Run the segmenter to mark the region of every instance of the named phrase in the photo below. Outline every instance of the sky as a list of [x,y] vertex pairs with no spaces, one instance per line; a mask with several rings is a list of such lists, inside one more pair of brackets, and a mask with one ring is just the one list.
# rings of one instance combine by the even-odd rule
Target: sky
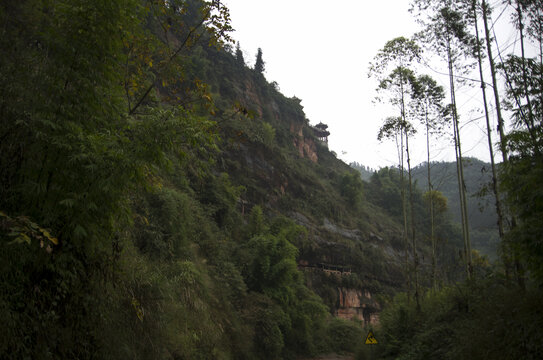
[[[375,169],[387,166],[398,166],[397,150],[393,143],[379,142],[376,135],[386,116],[397,116],[396,111],[389,105],[374,104],[376,80],[367,77],[369,64],[387,41],[400,36],[410,37],[420,28],[408,10],[410,1],[406,0],[337,0],[333,2],[321,0],[223,0],[230,11],[232,25],[235,30],[232,36],[241,45],[246,63],[252,68],[259,46],[262,50],[266,69],[264,75],[269,82],[276,81],[284,96],[300,98],[307,118],[312,125],[322,122],[329,125],[329,148],[346,163],[357,162]],[[461,135],[464,142],[464,156],[472,156],[488,161],[489,157],[488,145],[481,117],[480,87],[465,87],[459,89],[459,107],[465,124],[461,130]],[[451,141],[445,138],[433,139],[431,161],[454,161],[454,149]],[[422,129],[411,145],[412,165],[426,161],[426,143]],[[447,70],[442,64],[432,63],[431,68],[422,69],[421,73],[428,73],[444,86],[448,83],[447,77],[439,73]],[[504,36],[505,41],[512,36],[513,32]]]

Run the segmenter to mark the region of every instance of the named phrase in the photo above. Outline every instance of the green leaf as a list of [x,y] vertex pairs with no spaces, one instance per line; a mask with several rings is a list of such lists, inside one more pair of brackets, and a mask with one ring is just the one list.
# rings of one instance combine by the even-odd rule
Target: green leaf
[[14,240],[9,243],[9,244],[13,244],[18,243],[16,244],[26,243],[29,245],[31,244],[31,240],[29,236],[23,233],[20,233],[18,237]]
[[41,233],[50,241],[54,244],[57,245],[58,245],[58,240],[57,238],[52,236],[47,230],[40,228]]
[[80,226],[82,225],[77,225],[74,229],[74,235],[79,238],[83,238],[88,236],[88,234],[84,227]]

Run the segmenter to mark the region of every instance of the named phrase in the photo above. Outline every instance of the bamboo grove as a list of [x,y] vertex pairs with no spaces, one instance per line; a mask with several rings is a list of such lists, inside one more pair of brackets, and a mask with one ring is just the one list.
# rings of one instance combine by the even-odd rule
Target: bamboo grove
[[[387,345],[382,358],[422,359],[427,358],[525,358],[535,359],[542,355],[542,349],[537,340],[541,333],[535,330],[514,334],[498,323],[507,317],[501,310],[513,305],[501,297],[517,292],[518,316],[512,322],[525,329],[542,322],[540,317],[530,318],[530,314],[538,308],[533,301],[541,298],[543,247],[541,180],[543,164],[541,149],[542,142],[543,56],[543,3],[539,1],[482,1],[416,0],[411,3],[411,13],[423,29],[411,39],[399,37],[387,42],[370,65],[369,75],[378,81],[377,100],[391,105],[392,115],[384,120],[377,138],[394,140],[398,150],[398,167],[402,177],[402,209],[404,218],[406,297],[396,299],[383,316],[383,326],[388,332]],[[450,138],[455,151],[463,244],[463,252],[457,260],[463,264],[466,282],[461,285],[434,281],[440,265],[436,263],[434,225],[428,234],[416,234],[413,224],[416,214],[412,210],[412,183],[410,159],[410,141],[419,129],[426,134],[428,175],[426,187],[427,213],[433,225],[439,192],[435,190],[431,168],[431,142]],[[492,194],[500,240],[499,259],[492,271],[482,274],[474,270],[476,253],[472,250],[466,188],[464,178],[465,160],[463,136],[470,114],[461,114],[457,89],[468,86],[481,89],[478,101],[487,140],[492,181],[485,189]],[[417,243],[421,239],[432,243],[431,289],[425,293],[418,281],[421,272]],[[516,31],[515,46],[504,47],[495,31],[496,21],[504,14],[510,15],[510,28]],[[507,333],[518,342],[509,347],[492,344]],[[447,78],[448,86],[441,86],[426,73],[438,73],[442,82]],[[460,343],[468,339],[468,334],[482,340],[480,345]],[[485,332],[488,327],[497,338],[473,335],[475,331]],[[449,340],[437,341],[434,331],[446,333]],[[416,340],[399,333],[413,331]],[[439,320],[449,316],[457,319],[450,322]],[[433,337],[435,344],[427,341]]]

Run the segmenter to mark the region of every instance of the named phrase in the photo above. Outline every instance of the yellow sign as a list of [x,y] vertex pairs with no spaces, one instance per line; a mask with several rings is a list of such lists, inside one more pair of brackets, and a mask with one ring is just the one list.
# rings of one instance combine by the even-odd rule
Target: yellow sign
[[371,331],[369,331],[365,341],[366,346],[367,345],[371,345],[378,344],[378,342],[374,336],[373,332]]

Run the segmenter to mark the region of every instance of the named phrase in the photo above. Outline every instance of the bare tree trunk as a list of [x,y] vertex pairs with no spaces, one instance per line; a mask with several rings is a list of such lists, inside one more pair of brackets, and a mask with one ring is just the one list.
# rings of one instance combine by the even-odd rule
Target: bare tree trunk
[[[501,106],[496,73],[496,67],[493,56],[493,51],[491,43],[491,36],[488,21],[489,9],[486,0],[482,0],[482,12],[485,34],[485,39],[492,80],[492,85],[494,96],[495,106],[498,122],[498,133],[500,140],[500,150],[502,154],[502,162],[504,166],[508,163],[507,140],[505,133],[505,126],[501,111]],[[502,262],[503,260],[506,279],[510,279],[511,267],[512,267],[511,263],[510,246],[506,238],[502,238],[501,247]]]
[[434,290],[437,288],[436,283],[436,270],[437,266],[436,251],[436,245],[434,223],[434,215],[433,196],[431,179],[430,156],[430,129],[428,115],[428,110],[426,109],[425,117],[426,125],[427,159],[427,180],[428,184],[429,204],[429,208],[431,228],[431,232],[430,237],[432,249],[432,272],[431,276],[432,286]]
[[410,161],[409,142],[408,137],[409,137],[408,133],[409,129],[406,125],[405,131],[406,141],[406,150],[408,170],[409,190],[410,218],[411,231],[412,241],[412,249],[414,265],[414,277],[415,297],[417,309],[420,311],[421,308],[420,303],[420,298],[418,276],[419,259],[417,249],[417,245],[415,228],[414,217],[414,204],[412,182],[412,175]]
[[500,148],[502,155],[503,162],[507,163],[508,158],[507,153],[507,141],[505,135],[504,121],[501,112],[501,103],[499,95],[498,87],[496,66],[494,61],[491,40],[490,30],[488,22],[488,7],[486,0],[482,0],[482,12],[485,31],[485,38],[488,58],[490,66],[494,96],[496,112],[497,112],[498,126],[498,132],[500,139]]
[[409,124],[407,123],[405,105],[405,95],[403,84],[403,76],[400,77],[401,101],[401,117],[403,128],[405,135],[406,150],[408,170],[409,192],[410,215],[412,242],[412,249],[414,266],[413,273],[415,293],[414,293],[416,302],[417,310],[421,310],[418,277],[418,268],[419,262],[416,243],[416,236],[414,222],[413,190],[412,189],[412,178],[410,162],[409,141]]
[[462,227],[463,231],[464,247],[467,277],[470,279],[472,275],[471,246],[469,235],[469,226],[467,212],[467,208],[465,192],[465,186],[463,172],[463,166],[458,118],[455,94],[453,63],[450,46],[450,41],[447,41],[447,52],[449,71],[451,101],[453,112],[452,114],[455,144],[455,150],[457,166],[457,175],[459,190],[459,194],[461,210]]
[[517,6],[516,9],[518,17],[520,40],[521,49],[522,69],[523,77],[524,89],[528,111],[528,120],[532,128],[534,128],[534,118],[532,109],[531,102],[528,91],[528,79],[526,65],[525,49],[524,36],[524,27],[522,11],[521,6],[519,0],[517,0],[516,3]]
[[486,121],[488,145],[489,147],[489,153],[491,162],[492,178],[492,188],[495,198],[495,205],[498,218],[497,223],[501,243],[504,243],[504,218],[498,186],[498,181],[495,163],[494,152],[492,138],[492,131],[490,123],[488,105],[486,94],[486,85],[484,77],[480,41],[479,34],[477,10],[477,0],[473,0],[473,6],[472,6],[477,43],[476,48],[476,52],[478,63],[481,85],[485,117]]
[[404,187],[404,161],[403,155],[404,147],[403,134],[403,130],[400,129],[399,133],[400,137],[400,140],[398,140],[398,133],[395,134],[395,139],[398,156],[398,169],[400,173],[400,187],[402,207],[403,222],[403,226],[402,239],[404,242],[404,268],[406,280],[406,289],[408,296],[409,301],[411,294],[410,295],[411,286],[409,266],[409,245],[407,233],[407,217],[405,196]]
[[403,225],[403,232],[404,248],[405,268],[407,284],[407,288],[408,300],[410,300],[411,294],[411,276],[409,268],[409,249],[408,232],[407,209],[407,203],[405,197],[405,190],[404,167],[404,138],[403,131],[400,131],[401,141],[400,152],[399,156],[400,164],[400,176],[401,198],[402,205]]

